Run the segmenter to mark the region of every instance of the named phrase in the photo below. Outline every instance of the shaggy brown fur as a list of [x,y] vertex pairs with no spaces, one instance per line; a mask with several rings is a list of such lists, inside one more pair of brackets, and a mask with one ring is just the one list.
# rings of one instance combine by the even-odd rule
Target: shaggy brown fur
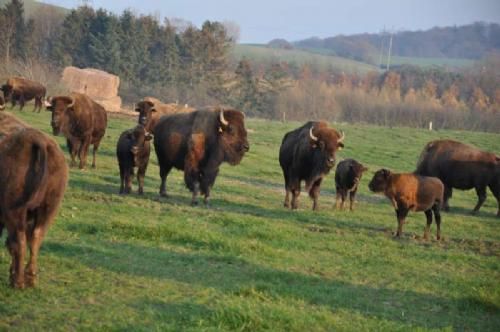
[[47,99],[47,110],[52,112],[52,119],[51,124],[54,136],[61,133],[66,137],[67,143],[71,158],[71,167],[76,166],[76,159],[77,155],[80,161],[79,168],[83,170],[86,166],[86,162],[89,146],[93,144],[93,156],[92,167],[96,168],[96,153],[99,147],[101,141],[104,136],[107,124],[107,114],[103,107],[84,94],[73,93],[69,96],[60,96]]
[[451,140],[437,140],[428,143],[423,150],[419,159],[415,173],[426,176],[434,176],[439,178],[443,183],[445,187],[444,196],[444,209],[449,211],[449,206],[448,202],[452,195],[452,188],[464,190],[475,188],[478,198],[477,203],[472,212],[477,213],[484,202],[486,198],[486,187],[489,187],[496,199],[498,204],[497,217],[500,217],[500,157],[493,153],[482,151],[472,146]]
[[5,102],[11,102],[13,108],[18,101],[20,105],[20,110],[22,110],[26,102],[35,99],[34,111],[38,110],[40,112],[42,105],[42,101],[45,97],[46,93],[46,88],[38,82],[32,81],[25,78],[19,77],[10,77],[7,81],[1,88],[4,94]]
[[[3,227],[7,229],[8,235],[6,243],[8,250],[12,257],[10,269],[10,282],[13,287],[20,288],[34,286],[36,281],[38,253],[44,236],[57,213],[66,187],[68,172],[63,153],[56,142],[41,132],[28,126],[7,113],[0,113],[0,235]],[[25,268],[26,244],[29,248],[30,254],[28,263]]]
[[350,204],[350,211],[353,211],[353,207],[359,183],[361,179],[364,172],[368,170],[368,169],[354,159],[345,159],[338,164],[336,169],[335,176],[336,198],[336,209],[344,209],[344,203],[348,194],[349,194]]
[[391,201],[396,213],[398,225],[396,236],[401,236],[404,222],[409,211],[424,211],[427,218],[427,224],[423,237],[428,238],[430,226],[432,222],[432,212],[434,212],[435,221],[437,226],[437,239],[440,240],[440,227],[441,223],[440,208],[443,201],[443,195],[444,187],[442,183],[438,178],[421,176],[410,173],[399,174],[393,173],[386,169],[380,169],[375,174],[369,184],[370,190],[374,192],[383,192],[386,197]]

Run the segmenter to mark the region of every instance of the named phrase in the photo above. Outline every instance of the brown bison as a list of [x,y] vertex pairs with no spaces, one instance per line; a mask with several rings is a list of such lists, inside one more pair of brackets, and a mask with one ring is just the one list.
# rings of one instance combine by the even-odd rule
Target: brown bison
[[42,105],[42,101],[45,97],[46,93],[46,88],[42,85],[40,83],[23,78],[19,77],[12,77],[7,80],[6,84],[2,85],[1,89],[4,94],[5,102],[11,102],[13,108],[19,101],[20,110],[22,110],[26,102],[35,99],[34,111],[38,110],[40,112]]
[[[63,153],[56,142],[45,134],[24,124],[11,115],[4,113],[0,114],[0,237],[3,229],[7,229],[8,235],[6,243],[9,252],[12,257],[10,268],[10,282],[12,286],[18,288],[35,286],[37,271],[37,258],[43,238],[57,213],[66,187],[68,172]],[[30,251],[29,263],[24,267],[27,244]]]
[[54,136],[61,133],[66,137],[67,143],[71,158],[71,166],[76,166],[76,155],[80,159],[79,168],[84,169],[86,165],[86,161],[89,147],[93,143],[93,156],[92,167],[96,168],[96,153],[100,143],[105,133],[107,122],[107,115],[104,108],[84,94],[76,93],[71,93],[71,96],[60,96],[49,98],[46,102],[47,110],[52,112],[52,117],[51,124]]
[[161,181],[160,192],[161,196],[167,196],[166,185],[166,178],[173,167],[184,171],[184,178],[186,186],[192,193],[192,205],[197,204],[197,197],[200,190],[204,197],[205,206],[209,204],[210,191],[215,181],[221,162],[227,162],[234,166],[240,163],[244,155],[249,149],[249,144],[247,140],[247,132],[244,125],[244,114],[236,110],[222,108],[217,110],[201,110],[188,113],[182,113],[163,117],[154,129],[154,144],[159,164]]
[[284,176],[286,193],[285,197],[284,206],[289,208],[289,196],[291,191],[292,195],[291,209],[298,209],[298,199],[301,189],[301,181],[305,181],[306,185],[306,189],[313,200],[313,211],[318,208],[318,199],[321,183],[323,179],[335,165],[335,155],[338,150],[344,147],[344,133],[339,133],[334,128],[329,128],[326,122],[308,122],[302,126],[285,134],[280,149],[279,156],[279,160]]
[[355,160],[353,159],[345,159],[338,164],[336,169],[335,176],[336,198],[336,209],[344,208],[344,203],[348,194],[349,194],[350,204],[350,210],[353,211],[353,206],[359,183],[361,179],[364,172],[368,170],[367,168]]
[[143,195],[144,178],[148,164],[150,152],[150,140],[154,137],[149,133],[148,133],[142,125],[139,125],[134,128],[124,131],[120,136],[118,141],[116,150],[120,173],[120,194],[129,194],[131,190],[132,177],[134,174],[134,167],[138,168],[137,174],[138,188],[138,193]]
[[162,116],[174,114],[179,113],[186,113],[194,111],[196,109],[186,106],[188,105],[181,106],[173,103],[167,104],[163,103],[157,99],[152,97],[146,97],[136,105],[136,110],[139,114],[138,123],[144,126],[148,132],[153,132],[156,125]]
[[448,200],[452,197],[452,188],[464,190],[475,188],[478,197],[478,201],[472,212],[477,213],[484,202],[486,198],[486,187],[489,187],[498,202],[498,207],[497,216],[500,217],[500,157],[492,153],[482,151],[472,146],[451,140],[437,140],[428,143],[423,150],[419,159],[415,173],[421,175],[438,177],[443,183],[445,187],[444,196],[444,210],[449,210]]
[[401,236],[404,222],[409,211],[424,211],[427,219],[427,223],[424,234],[424,238],[428,239],[430,227],[432,220],[432,212],[437,226],[437,239],[440,240],[440,227],[441,223],[440,208],[443,201],[443,196],[444,188],[443,184],[438,178],[432,177],[421,176],[410,173],[402,174],[393,173],[386,169],[380,169],[374,175],[369,185],[370,190],[377,193],[382,192],[391,201],[396,213],[398,225],[396,236]]

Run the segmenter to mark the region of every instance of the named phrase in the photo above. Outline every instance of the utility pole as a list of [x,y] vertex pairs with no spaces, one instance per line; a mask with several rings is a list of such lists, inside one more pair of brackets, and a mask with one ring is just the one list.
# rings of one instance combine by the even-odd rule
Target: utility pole
[[384,39],[386,31],[384,25],[384,29],[382,30],[381,37],[380,51],[379,62],[379,69],[383,68],[382,67],[383,52],[384,48]]
[[389,43],[388,56],[386,70],[388,71],[390,68],[390,60],[392,47],[393,37],[394,31],[391,31],[391,33]]

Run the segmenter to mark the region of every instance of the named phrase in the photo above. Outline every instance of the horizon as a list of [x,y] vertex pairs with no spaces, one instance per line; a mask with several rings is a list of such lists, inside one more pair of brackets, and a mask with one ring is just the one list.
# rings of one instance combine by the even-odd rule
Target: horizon
[[[369,33],[412,31],[428,30],[437,27],[460,26],[479,22],[500,24],[500,1],[492,0],[469,1],[465,0],[443,0],[436,3],[432,0],[410,1],[385,0],[377,3],[364,0],[353,0],[343,3],[312,0],[306,4],[298,0],[278,0],[271,3],[260,0],[256,0],[251,3],[241,3],[228,0],[216,0],[208,3],[198,0],[173,1],[129,0],[120,1],[92,0],[88,1],[76,0],[43,0],[42,2],[71,9],[86,3],[94,8],[103,8],[118,15],[128,8],[138,14],[158,16],[160,20],[178,18],[190,22],[199,27],[207,20],[223,22],[227,21],[236,23],[240,29],[239,44],[264,44],[274,39],[284,39],[292,42],[312,38],[326,38],[341,35],[351,35]],[[331,25],[331,21],[336,23]]]

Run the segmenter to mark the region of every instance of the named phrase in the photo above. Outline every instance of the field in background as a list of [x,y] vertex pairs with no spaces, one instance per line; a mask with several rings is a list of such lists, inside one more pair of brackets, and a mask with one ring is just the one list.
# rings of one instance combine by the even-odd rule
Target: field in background
[[365,73],[371,71],[377,71],[376,66],[361,62],[340,57],[315,53],[304,50],[294,49],[290,50],[284,49],[271,48],[263,45],[237,44],[232,51],[232,57],[237,61],[245,57],[253,62],[266,64],[280,62],[286,62],[300,66],[304,64],[314,64],[319,70],[326,70],[331,68],[343,71],[347,73]]
[[[454,138],[500,154],[500,135],[457,131],[440,131],[339,124],[335,126],[346,132],[346,148],[338,153],[338,159],[354,157],[371,168],[361,181],[356,212],[333,211],[334,197],[333,173],[325,179],[320,199],[320,211],[313,214],[308,196],[303,192],[298,212],[282,208],[284,194],[281,171],[276,157],[283,133],[301,124],[248,119],[250,151],[238,167],[223,166],[214,187],[212,208],[190,207],[190,194],[184,186],[181,172],[173,171],[168,180],[170,199],[158,197],[159,176],[154,153],[147,174],[144,197],[133,194],[126,197],[118,195],[119,179],[114,149],[119,133],[134,125],[135,118],[110,117],[108,130],[97,160],[98,170],[71,170],[69,185],[60,214],[44,242],[40,257],[40,280],[37,289],[18,291],[8,288],[8,265],[11,257],[3,247],[0,251],[0,330],[62,330],[128,330],[132,331],[167,330],[255,331],[262,330],[310,331],[331,330],[456,330],[498,331],[500,326],[500,234],[495,201],[491,194],[477,217],[469,214],[476,201],[475,192],[455,191],[451,201],[452,212],[443,215],[443,241],[421,240],[425,222],[423,213],[409,215],[403,239],[394,239],[391,233],[397,224],[388,200],[368,192],[367,183],[377,168],[388,167],[397,171],[412,171],[421,149],[428,140],[439,138]],[[13,111],[16,115],[49,134],[50,113],[32,114],[30,104],[25,112]],[[62,146],[65,140],[58,136],[57,140]]]

